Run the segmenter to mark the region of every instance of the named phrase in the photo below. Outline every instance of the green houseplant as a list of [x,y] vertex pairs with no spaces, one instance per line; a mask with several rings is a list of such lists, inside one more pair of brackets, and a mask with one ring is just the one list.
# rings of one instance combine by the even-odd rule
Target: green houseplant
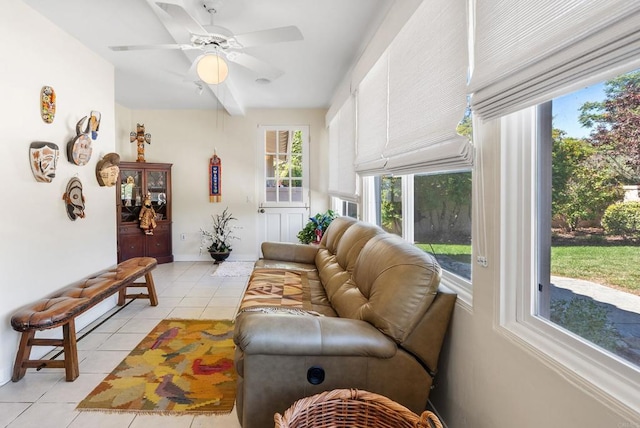
[[211,214],[212,221],[210,228],[206,229],[201,228],[201,242],[200,251],[206,249],[210,254],[213,259],[217,262],[221,262],[228,258],[232,249],[231,240],[240,238],[234,235],[234,231],[237,227],[231,223],[238,220],[229,212],[227,206],[222,213]]
[[319,242],[324,232],[329,225],[337,216],[331,209],[324,213],[318,213],[314,216],[309,218],[309,220],[303,229],[297,233],[297,237],[300,242],[304,244],[308,244],[314,242]]

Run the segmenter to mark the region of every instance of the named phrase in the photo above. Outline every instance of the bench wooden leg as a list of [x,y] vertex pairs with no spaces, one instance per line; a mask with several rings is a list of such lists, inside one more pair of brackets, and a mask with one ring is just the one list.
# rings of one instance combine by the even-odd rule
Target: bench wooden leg
[[[132,283],[127,285],[123,287],[119,290],[118,299],[118,305],[123,306],[127,298],[140,298],[149,299],[151,306],[158,306],[158,300],[154,282],[151,272],[147,272],[145,275],[145,282],[141,283]],[[148,292],[144,293],[128,293],[128,288],[146,288]]]
[[79,365],[77,351],[77,344],[75,327],[75,323],[74,319],[70,319],[68,323],[63,326],[63,340],[64,360],[64,364],[66,376],[66,381],[74,381],[79,375]]
[[158,304],[157,294],[156,293],[154,281],[151,272],[149,272],[145,275],[145,279],[147,286],[148,294],[151,306],[157,306]]
[[125,303],[126,297],[127,287],[124,287],[120,289],[118,293],[118,300],[117,305],[119,306],[123,306]]
[[[63,339],[41,338],[35,338],[36,330],[27,331],[22,333],[13,371],[12,380],[15,383],[24,377],[28,368],[35,368],[39,370],[43,368],[65,368],[66,381],[74,381],[79,375],[79,365],[77,353],[77,344],[74,318],[62,326],[63,335]],[[33,346],[46,346],[51,347],[62,346],[64,353],[64,360],[50,360],[46,359],[34,360],[30,359],[31,350]]]
[[27,362],[29,359],[32,347],[31,342],[35,335],[35,330],[31,330],[33,331],[22,332],[19,346],[14,365],[12,380],[14,382],[16,382],[23,378],[26,373],[27,368],[23,363]]

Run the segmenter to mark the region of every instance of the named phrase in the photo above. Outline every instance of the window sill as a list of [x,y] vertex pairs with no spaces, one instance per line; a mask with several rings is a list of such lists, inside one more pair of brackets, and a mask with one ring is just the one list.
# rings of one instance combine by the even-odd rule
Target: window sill
[[468,281],[458,276],[447,271],[443,270],[442,275],[441,283],[448,288],[457,294],[456,304],[470,312],[472,312],[472,295],[471,282]]
[[566,333],[549,322],[532,316],[530,321],[522,321],[508,320],[496,326],[497,332],[533,356],[546,366],[560,375],[581,390],[592,396],[620,415],[631,420],[640,420],[640,402],[637,398],[637,394],[640,389],[640,370],[615,356],[599,350],[577,336]]

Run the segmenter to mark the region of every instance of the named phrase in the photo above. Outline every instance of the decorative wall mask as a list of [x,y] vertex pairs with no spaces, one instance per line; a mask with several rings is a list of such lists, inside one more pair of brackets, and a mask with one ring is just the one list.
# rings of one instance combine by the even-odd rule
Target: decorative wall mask
[[82,184],[78,177],[72,177],[68,182],[65,194],[62,197],[66,204],[66,210],[70,219],[74,221],[78,218],[85,218],[85,199],[82,192]]
[[43,86],[41,90],[41,117],[45,123],[52,123],[55,117],[56,107],[56,96],[55,92],[53,88],[49,86]]
[[82,126],[87,117],[86,115],[76,124],[76,136],[67,144],[67,155],[70,162],[80,166],[86,165],[90,160],[92,152],[92,141],[87,132],[82,132]]
[[30,146],[29,152],[31,168],[36,181],[50,183],[55,176],[59,154],[59,149],[56,144],[48,142],[32,142]]
[[130,132],[130,142],[137,142],[137,157],[136,162],[146,162],[144,157],[145,143],[151,144],[151,134],[145,132],[145,128],[144,124],[137,123],[137,132]]
[[97,111],[91,111],[88,124],[87,125],[87,129],[86,133],[90,133],[91,139],[95,141],[97,138],[100,125],[101,117],[101,113]]
[[119,170],[120,156],[116,153],[109,153],[96,163],[96,177],[99,185],[102,186],[110,187],[114,186],[117,182],[119,174]]

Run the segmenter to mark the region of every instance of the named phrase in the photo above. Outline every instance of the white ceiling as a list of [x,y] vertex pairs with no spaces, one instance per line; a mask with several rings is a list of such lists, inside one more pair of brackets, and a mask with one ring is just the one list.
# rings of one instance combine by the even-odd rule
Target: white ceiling
[[254,56],[284,71],[283,75],[267,84],[255,82],[259,75],[231,62],[229,77],[222,85],[207,85],[200,95],[195,81],[184,79],[198,51],[165,50],[111,51],[108,46],[161,44],[183,42],[161,13],[153,0],[23,0],[28,4],[115,66],[115,97],[117,103],[132,109],[210,109],[219,107],[216,96],[230,114],[239,115],[252,108],[328,108],[334,92],[360,55],[395,0],[216,0],[207,3],[215,5],[218,13],[210,15],[203,6],[204,0],[163,0],[168,3],[179,4],[204,27],[213,24],[224,27],[237,34],[293,25],[300,29],[305,40],[244,48],[244,52]]

